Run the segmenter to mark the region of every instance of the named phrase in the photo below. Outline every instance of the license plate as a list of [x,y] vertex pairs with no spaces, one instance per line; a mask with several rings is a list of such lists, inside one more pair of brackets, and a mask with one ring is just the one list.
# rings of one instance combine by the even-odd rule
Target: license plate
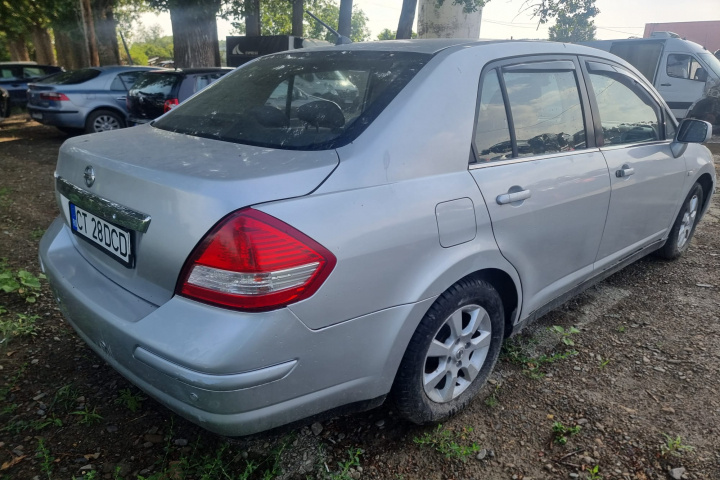
[[31,118],[38,120],[42,120],[43,116],[43,114],[41,113],[34,112],[30,114]]
[[72,231],[81,238],[87,241],[107,254],[128,268],[133,268],[133,237],[131,231],[113,224],[71,203],[70,202],[71,225]]

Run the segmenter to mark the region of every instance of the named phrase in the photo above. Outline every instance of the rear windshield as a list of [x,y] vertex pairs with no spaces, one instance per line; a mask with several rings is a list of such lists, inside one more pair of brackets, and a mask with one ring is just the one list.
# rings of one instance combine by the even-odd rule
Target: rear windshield
[[131,90],[131,94],[135,93],[139,93],[150,96],[161,96],[166,98],[170,97],[174,88],[180,80],[180,75],[169,73],[153,73],[143,73],[138,79]]
[[89,68],[87,69],[83,69],[65,72],[62,72],[51,75],[37,82],[40,84],[51,84],[70,85],[83,83],[99,76],[101,72],[98,70]]
[[226,76],[152,124],[158,128],[190,135],[246,144],[288,149],[316,150],[336,148],[352,141],[365,129],[427,62],[432,56],[420,53],[332,51],[280,54],[263,57]]

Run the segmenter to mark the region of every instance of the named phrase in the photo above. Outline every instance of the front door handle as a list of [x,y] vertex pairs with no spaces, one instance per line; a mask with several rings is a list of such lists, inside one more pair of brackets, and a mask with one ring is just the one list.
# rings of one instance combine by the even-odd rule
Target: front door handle
[[664,83],[660,84],[660,86],[672,86],[672,84],[668,83]]
[[628,177],[634,174],[634,169],[629,166],[628,164],[624,164],[621,168],[622,169],[615,171],[616,177],[621,178]]
[[500,205],[502,205],[522,201],[531,198],[531,190],[523,190],[520,191],[498,195],[496,198],[496,202]]
[[125,101],[126,99],[126,97],[124,96],[122,97],[117,97],[116,100],[121,101]]

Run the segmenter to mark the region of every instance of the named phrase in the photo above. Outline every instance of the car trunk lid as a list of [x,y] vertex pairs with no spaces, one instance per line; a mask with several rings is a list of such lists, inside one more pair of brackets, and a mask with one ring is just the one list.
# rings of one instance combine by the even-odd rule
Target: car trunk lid
[[[116,283],[148,301],[160,306],[172,296],[181,268],[195,246],[220,219],[239,208],[269,201],[307,195],[317,188],[337,166],[338,158],[335,150],[303,151],[264,148],[225,142],[163,131],[148,125],[139,127],[74,138],[66,142],[60,150],[56,176],[92,195],[149,217],[150,221],[146,232],[132,231],[135,265],[130,269],[96,245],[76,235],[75,246],[87,261]],[[66,197],[58,193],[61,211],[67,225],[71,224],[70,203]],[[85,207],[93,214],[113,224],[111,215]],[[85,176],[87,168],[92,168],[94,182],[87,186]]]

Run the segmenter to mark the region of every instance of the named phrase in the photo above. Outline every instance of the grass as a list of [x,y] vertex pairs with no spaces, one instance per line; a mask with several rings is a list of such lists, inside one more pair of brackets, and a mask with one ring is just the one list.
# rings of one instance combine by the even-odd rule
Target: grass
[[603,476],[599,474],[599,467],[600,466],[596,465],[587,470],[588,474],[587,480],[602,480]]
[[542,370],[542,366],[566,359],[577,354],[577,350],[570,350],[560,353],[554,353],[550,355],[545,354],[534,356],[528,355],[528,350],[534,340],[524,341],[519,338],[512,338],[504,342],[502,352],[503,357],[512,363],[523,366],[523,373],[531,378],[536,379],[544,378],[545,374]]
[[498,396],[501,385],[499,384],[500,383],[496,384],[494,389],[490,395],[485,399],[485,403],[488,407],[493,408],[497,406],[500,402]]
[[353,480],[351,474],[351,470],[360,466],[360,457],[364,451],[359,448],[350,448],[347,453],[348,457],[344,462],[337,461],[339,469],[336,473],[330,473],[327,478],[330,480]]
[[5,187],[1,187],[3,188],[0,188],[0,208],[5,208],[7,207],[11,204],[10,195],[12,192],[9,188]]
[[554,422],[552,428],[554,442],[563,445],[567,444],[568,438],[573,436],[579,433],[582,428],[578,425],[571,427],[567,427],[560,422]]
[[35,457],[39,459],[40,467],[41,471],[47,476],[48,480],[52,480],[52,474],[53,464],[55,459],[51,456],[51,452],[45,445],[44,439],[40,438],[38,441],[38,445]]
[[472,431],[472,427],[464,427],[462,432],[458,433],[444,427],[440,424],[436,429],[431,432],[425,432],[422,436],[413,438],[414,443],[422,447],[431,448],[444,456],[448,459],[459,459],[465,461],[470,456],[478,452],[481,448],[475,443],[467,444],[463,444],[456,442],[459,440],[464,442]]
[[40,317],[37,315],[27,315],[17,313],[14,318],[10,317],[6,318],[0,318],[0,345],[5,345],[9,343],[11,339],[15,337],[32,336],[37,336],[37,331],[36,322]]

